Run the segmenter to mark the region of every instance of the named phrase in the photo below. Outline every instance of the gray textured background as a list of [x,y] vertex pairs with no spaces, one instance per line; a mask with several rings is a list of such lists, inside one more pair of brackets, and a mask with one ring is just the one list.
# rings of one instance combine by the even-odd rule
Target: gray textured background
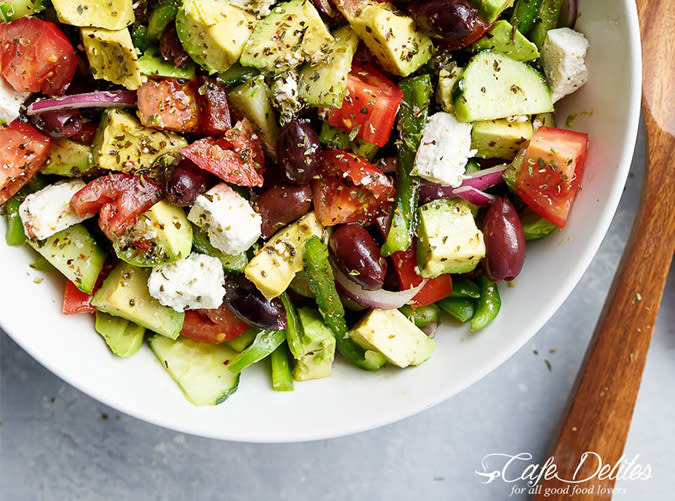
[[[255,445],[220,442],[174,433],[120,414],[75,390],[42,368],[6,336],[0,332],[0,500],[194,499],[267,500],[277,499],[312,500],[382,499],[397,500],[496,500],[508,498],[512,486],[498,480],[484,486],[474,471],[480,469],[481,457],[492,452],[531,452],[538,463],[542,461],[597,318],[627,238],[636,209],[643,171],[644,136],[641,132],[630,179],[612,227],[592,265],[565,304],[538,335],[505,364],[470,389],[424,413],[380,429],[340,439],[289,445]],[[652,480],[619,482],[626,500],[673,499],[672,479],[675,409],[671,391],[675,382],[675,274],[671,271],[627,448],[628,456],[639,454],[638,463],[652,465]],[[509,499],[527,499],[523,494]]]

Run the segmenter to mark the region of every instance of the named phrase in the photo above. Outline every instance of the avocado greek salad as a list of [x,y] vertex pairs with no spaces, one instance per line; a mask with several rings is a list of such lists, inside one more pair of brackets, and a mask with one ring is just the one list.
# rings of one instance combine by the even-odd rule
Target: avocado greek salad
[[525,261],[526,242],[544,238],[566,223],[580,185],[588,144],[587,134],[556,128],[553,103],[585,85],[587,39],[573,29],[577,2],[556,0],[429,0],[415,2],[353,0],[0,0],[0,199],[6,219],[7,245],[27,245],[37,253],[39,269],[57,269],[65,278],[63,314],[90,313],[95,317],[95,329],[117,357],[133,356],[145,342],[194,405],[218,405],[237,389],[241,372],[267,357],[274,391],[292,391],[294,382],[329,377],[337,354],[361,370],[376,371],[387,364],[401,368],[420,365],[434,354],[436,326],[442,321],[466,323],[474,333],[492,323],[500,309],[499,285],[515,280]]

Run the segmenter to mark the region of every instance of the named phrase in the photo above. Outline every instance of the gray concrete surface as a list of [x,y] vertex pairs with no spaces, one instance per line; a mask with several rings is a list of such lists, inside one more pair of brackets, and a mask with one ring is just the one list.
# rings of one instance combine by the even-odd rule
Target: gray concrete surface
[[[492,374],[454,398],[419,415],[384,428],[336,440],[284,445],[255,445],[219,442],[174,433],[117,413],[68,386],[32,360],[6,336],[0,333],[0,500],[170,500],[176,499],[271,500],[480,500],[527,499],[526,494],[512,494],[513,485],[499,478],[485,486],[477,473],[486,454],[530,452],[534,463],[542,462],[629,233],[637,203],[643,170],[644,138],[641,134],[631,175],[618,212],[598,255],[569,299],[534,340]],[[640,455],[637,462],[652,469],[650,480],[618,482],[625,500],[662,500],[675,498],[672,482],[675,410],[672,390],[675,380],[675,274],[671,270],[627,447],[628,456]]]

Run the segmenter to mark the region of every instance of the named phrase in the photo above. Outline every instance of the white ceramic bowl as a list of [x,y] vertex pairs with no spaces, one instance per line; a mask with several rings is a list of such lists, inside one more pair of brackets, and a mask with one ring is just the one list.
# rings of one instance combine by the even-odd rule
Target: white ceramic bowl
[[432,359],[418,368],[402,370],[386,369],[371,375],[339,361],[330,379],[296,384],[294,393],[272,392],[266,363],[244,372],[239,389],[225,404],[211,408],[192,407],[147,347],[128,360],[114,358],[94,330],[90,315],[63,316],[60,312],[63,282],[57,277],[49,277],[38,285],[32,280],[38,273],[28,269],[33,258],[26,249],[0,245],[0,260],[3,264],[3,286],[0,291],[0,321],[8,334],[38,361],[66,381],[95,398],[123,412],[158,425],[193,434],[222,439],[258,442],[289,442],[334,437],[369,429],[407,417],[442,401],[470,385],[505,361],[543,326],[569,294],[589,264],[607,230],[618,203],[629,170],[639,119],[641,66],[639,34],[636,10],[633,0],[582,0],[578,29],[586,34],[591,44],[588,60],[590,83],[559,106],[559,119],[563,124],[569,113],[590,112],[579,117],[574,125],[590,134],[592,144],[582,187],[567,227],[548,239],[529,246],[524,269],[513,288],[502,287],[503,308],[497,321],[480,334],[471,337],[466,329],[443,324],[437,335],[438,348]]

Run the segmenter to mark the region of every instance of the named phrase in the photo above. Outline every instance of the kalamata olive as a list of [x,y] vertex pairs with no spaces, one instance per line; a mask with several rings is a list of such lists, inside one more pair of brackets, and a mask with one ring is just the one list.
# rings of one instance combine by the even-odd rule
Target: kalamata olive
[[197,197],[209,188],[211,177],[209,173],[199,168],[187,160],[181,163],[169,171],[165,179],[165,192],[170,203],[179,206],[185,206],[192,205]]
[[51,137],[56,138],[70,137],[80,133],[83,126],[83,119],[81,113],[77,110],[59,110],[57,111],[50,111],[32,116],[31,121],[39,128]]
[[267,238],[274,234],[277,230],[301,217],[309,212],[311,208],[311,198],[312,194],[310,186],[300,186],[278,185],[268,189],[261,194],[256,203],[257,210],[262,218],[262,237]]
[[190,59],[190,57],[184,49],[177,35],[175,27],[171,26],[164,30],[161,36],[159,45],[162,58],[171,63],[176,67],[179,67]]
[[308,122],[295,119],[285,126],[280,133],[277,149],[278,160],[288,180],[296,184],[306,184],[312,181],[317,169],[319,157],[319,144],[317,135]]
[[357,224],[346,224],[337,227],[333,232],[330,239],[330,248],[333,259],[343,273],[367,290],[377,290],[382,288],[387,271],[387,261],[381,256],[380,249],[375,240],[365,228]]
[[271,330],[284,330],[287,326],[287,316],[284,306],[279,298],[268,300],[260,293],[253,283],[248,280],[242,275],[233,275],[226,278],[224,302],[236,315],[244,321],[259,328]]
[[513,280],[520,272],[524,263],[526,243],[521,221],[514,207],[507,197],[501,195],[490,206],[484,219],[484,235],[486,247],[486,257],[483,264],[487,277],[496,282],[502,280]]
[[408,9],[419,27],[430,34],[439,38],[450,41],[457,41],[467,38],[479,28],[486,26],[478,15],[478,11],[466,0],[430,0],[422,2],[411,2]]

